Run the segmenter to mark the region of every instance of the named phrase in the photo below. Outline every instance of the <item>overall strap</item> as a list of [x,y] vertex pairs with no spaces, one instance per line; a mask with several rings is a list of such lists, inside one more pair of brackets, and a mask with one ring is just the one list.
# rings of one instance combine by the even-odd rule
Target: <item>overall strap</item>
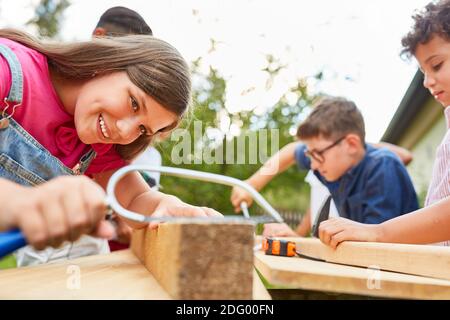
[[15,102],[19,105],[22,101],[23,95],[23,75],[21,65],[17,57],[13,51],[7,46],[3,44],[0,44],[0,54],[7,60],[11,72],[12,84],[9,93],[8,97],[4,99],[10,102]]

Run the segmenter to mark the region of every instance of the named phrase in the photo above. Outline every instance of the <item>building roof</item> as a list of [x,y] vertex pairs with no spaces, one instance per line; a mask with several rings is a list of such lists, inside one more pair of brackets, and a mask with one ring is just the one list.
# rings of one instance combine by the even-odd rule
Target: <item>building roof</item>
[[423,79],[424,81],[423,73],[418,69],[415,75],[400,104],[381,140],[394,144],[398,142],[407,128],[412,122],[414,118],[425,105],[426,100],[432,96],[427,89],[423,86]]

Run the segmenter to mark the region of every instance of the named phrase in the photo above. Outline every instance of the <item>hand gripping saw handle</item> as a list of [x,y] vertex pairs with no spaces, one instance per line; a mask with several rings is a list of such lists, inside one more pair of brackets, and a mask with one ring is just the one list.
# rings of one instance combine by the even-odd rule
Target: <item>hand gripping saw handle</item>
[[[222,175],[192,170],[186,169],[160,166],[140,165],[131,165],[122,168],[115,172],[111,177],[108,183],[106,193],[107,194],[106,201],[110,208],[123,217],[137,222],[168,221],[207,221],[213,223],[220,223],[226,221],[246,221],[254,223],[279,222],[283,222],[282,216],[250,185],[238,179]],[[160,217],[145,216],[145,215],[130,211],[121,206],[114,195],[115,188],[117,184],[123,176],[134,171],[142,171],[159,172],[171,176],[194,179],[207,182],[211,182],[231,186],[238,186],[245,190],[253,197],[254,201],[264,209],[270,215],[266,216],[254,216],[252,217],[248,214],[246,202],[240,203],[244,216],[227,215],[222,218],[214,217],[176,217],[172,216]],[[0,258],[9,254],[26,245],[26,241],[19,229],[15,229],[5,232],[0,232]]]

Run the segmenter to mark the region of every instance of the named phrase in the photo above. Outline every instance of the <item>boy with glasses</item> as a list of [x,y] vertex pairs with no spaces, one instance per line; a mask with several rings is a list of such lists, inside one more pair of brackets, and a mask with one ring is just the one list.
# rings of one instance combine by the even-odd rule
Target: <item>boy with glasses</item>
[[[311,169],[316,177],[328,188],[340,216],[359,222],[377,224],[414,210],[418,208],[417,197],[411,180],[403,164],[395,154],[385,148],[376,148],[365,143],[365,129],[363,117],[354,103],[343,98],[331,97],[322,100],[317,104],[309,116],[298,128],[297,136],[303,143],[297,141],[287,145],[271,158],[251,177],[246,181],[259,191],[278,174],[284,171],[296,162],[301,169]],[[242,201],[246,201],[249,206],[252,201],[248,194],[240,188],[234,188],[232,193],[231,200],[237,212]],[[267,229],[273,229],[284,225],[268,224],[265,228],[264,235],[270,235]],[[321,212],[320,217],[325,220],[328,216],[328,212]],[[321,222],[316,220],[316,225]],[[284,235],[278,232],[278,236]]]

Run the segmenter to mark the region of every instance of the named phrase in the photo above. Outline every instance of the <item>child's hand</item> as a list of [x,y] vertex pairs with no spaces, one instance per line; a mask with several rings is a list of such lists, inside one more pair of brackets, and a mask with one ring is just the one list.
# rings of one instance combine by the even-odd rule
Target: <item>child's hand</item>
[[330,219],[322,222],[319,227],[319,236],[321,241],[325,244],[330,246],[335,249],[340,243],[347,240],[360,241],[367,241],[372,242],[377,241],[379,234],[379,225],[365,224],[360,223],[344,218],[330,218]]
[[57,247],[67,240],[75,241],[83,234],[90,234],[105,238],[111,237],[114,231],[111,225],[104,219],[106,211],[105,194],[101,187],[87,177],[81,176],[66,176],[56,178],[39,186],[33,187],[14,186],[15,191],[10,193],[9,201],[3,204],[3,212],[6,216],[2,217],[3,222],[1,226],[4,230],[16,227],[20,228],[28,243],[40,250],[48,246]]
[[287,224],[283,223],[268,223],[264,225],[263,236],[266,237],[298,237],[298,233],[297,235]]
[[253,198],[252,197],[248,192],[243,189],[239,187],[233,187],[231,195],[230,200],[233,206],[236,213],[240,212],[241,210],[240,204],[245,201],[246,202],[248,207],[250,207],[253,202]]
[[[160,201],[151,217],[175,216],[184,217],[223,217],[223,215],[213,209],[206,207],[199,207],[190,205],[182,201],[176,197],[169,195],[165,195],[164,199]],[[150,229],[156,229],[160,222],[152,222],[148,225]]]

